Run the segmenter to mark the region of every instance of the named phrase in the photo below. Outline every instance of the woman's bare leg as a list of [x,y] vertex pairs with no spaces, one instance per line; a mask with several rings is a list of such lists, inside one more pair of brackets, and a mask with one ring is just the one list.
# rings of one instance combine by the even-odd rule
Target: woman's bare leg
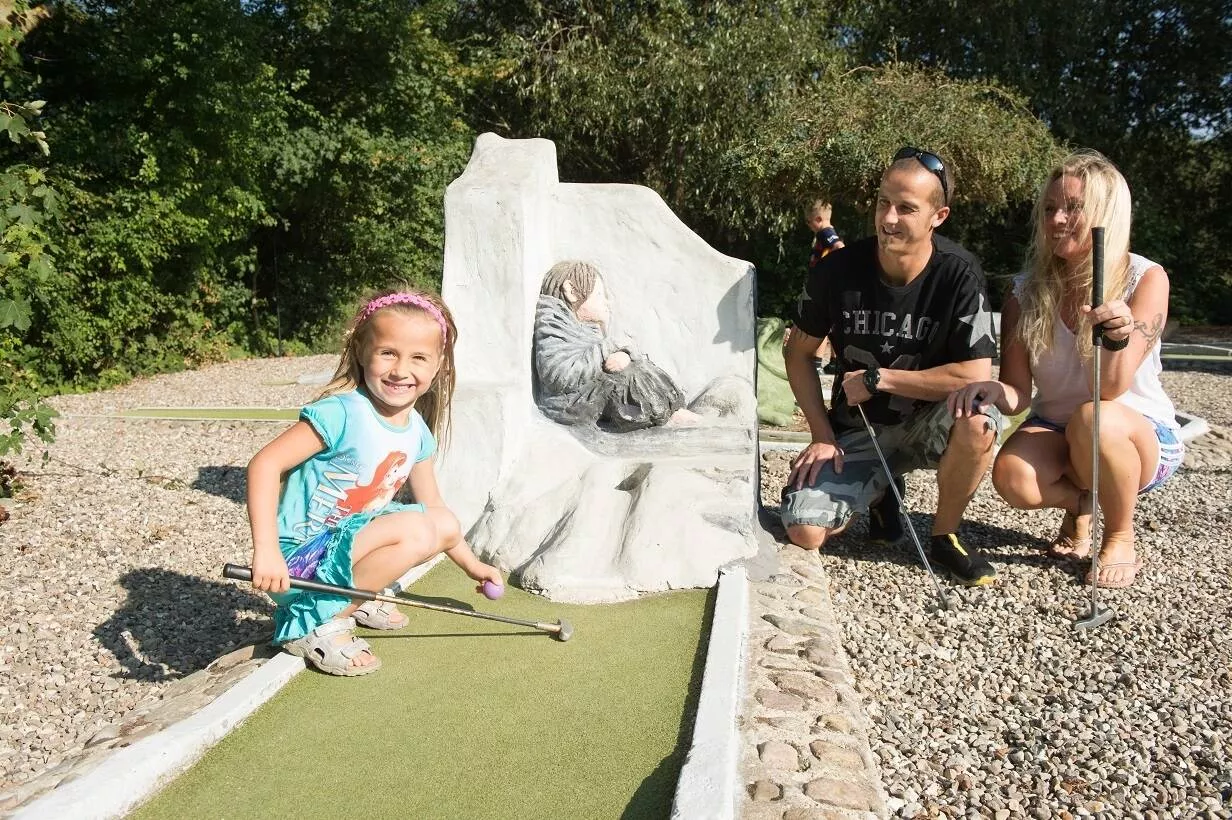
[[[1159,455],[1158,441],[1152,423],[1139,413],[1117,402],[1103,401],[1100,406],[1099,499],[1105,525],[1100,554],[1100,584],[1115,585],[1133,576],[1136,558],[1132,520],[1139,490],[1151,481]],[[1084,484],[1090,486],[1092,466],[1094,403],[1085,403],[1072,415],[1066,431],[1072,473]]]

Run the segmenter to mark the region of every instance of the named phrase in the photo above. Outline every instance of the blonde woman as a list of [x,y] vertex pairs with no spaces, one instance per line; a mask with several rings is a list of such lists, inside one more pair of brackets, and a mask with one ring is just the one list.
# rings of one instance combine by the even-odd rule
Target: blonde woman
[[[1031,414],[1002,448],[993,466],[993,486],[1010,505],[1021,509],[1058,508],[1066,512],[1048,551],[1053,557],[1080,560],[1090,555],[1090,487],[1093,446],[1092,326],[1103,325],[1104,347],[1100,387],[1099,498],[1104,517],[1098,581],[1101,587],[1123,588],[1131,585],[1143,563],[1135,548],[1132,518],[1137,496],[1162,484],[1179,467],[1183,454],[1173,405],[1161,386],[1160,337],[1167,318],[1169,282],[1163,267],[1130,251],[1131,198],[1125,179],[1112,163],[1095,151],[1068,156],[1050,175],[1036,203],[1033,240],[1026,271],[1014,280],[1013,293],[1004,305],[1000,381],[976,382],[951,394],[948,408],[957,417],[971,414],[977,406],[995,405],[1005,414],[1017,414],[1030,405]],[[1092,309],[1091,227],[1105,226],[1105,303]]]

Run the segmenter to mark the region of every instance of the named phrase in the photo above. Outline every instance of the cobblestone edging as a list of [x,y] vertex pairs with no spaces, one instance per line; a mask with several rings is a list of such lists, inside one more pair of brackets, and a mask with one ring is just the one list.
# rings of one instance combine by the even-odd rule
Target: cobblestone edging
[[142,703],[121,721],[107,725],[98,731],[76,753],[71,753],[59,764],[29,781],[0,794],[0,810],[5,818],[16,816],[44,795],[93,771],[117,750],[125,748],[194,715],[236,684],[246,679],[268,660],[279,653],[266,643],[262,642],[234,650],[200,670],[183,678]]
[[742,769],[746,791],[741,813],[745,820],[834,820],[853,818],[887,818],[886,792],[868,742],[867,720],[856,692],[831,603],[827,576],[817,561],[817,554],[786,545],[780,553],[781,571],[751,586],[748,681],[743,712],[744,747]]

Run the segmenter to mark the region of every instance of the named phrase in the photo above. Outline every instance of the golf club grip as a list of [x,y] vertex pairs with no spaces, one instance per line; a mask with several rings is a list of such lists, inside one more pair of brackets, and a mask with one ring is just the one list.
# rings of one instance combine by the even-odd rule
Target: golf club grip
[[[1104,227],[1092,227],[1092,308],[1097,307],[1103,303],[1104,278]],[[1093,343],[1100,344],[1102,340],[1103,329],[1101,325],[1094,325],[1093,330]]]
[[[342,587],[305,579],[297,578],[293,576],[288,579],[292,588],[328,593],[366,600],[377,600],[377,594],[369,591]],[[223,576],[228,579],[244,581],[252,581],[252,568],[228,563],[224,565]]]

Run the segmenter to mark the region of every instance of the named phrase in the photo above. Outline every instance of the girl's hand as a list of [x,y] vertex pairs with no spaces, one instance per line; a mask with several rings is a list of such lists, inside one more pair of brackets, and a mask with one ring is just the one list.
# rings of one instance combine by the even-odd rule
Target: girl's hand
[[504,586],[504,581],[500,572],[497,568],[487,564],[480,563],[468,571],[468,575],[477,582],[476,592],[481,593],[484,581],[490,581],[494,584],[500,586]]
[[970,384],[952,393],[947,399],[947,407],[951,415],[955,418],[972,417],[979,414],[989,406],[998,406],[1005,402],[1005,387],[998,381],[983,381]]
[[252,569],[252,585],[254,589],[272,593],[286,592],[290,588],[288,567],[280,551],[276,550],[254,550]]

